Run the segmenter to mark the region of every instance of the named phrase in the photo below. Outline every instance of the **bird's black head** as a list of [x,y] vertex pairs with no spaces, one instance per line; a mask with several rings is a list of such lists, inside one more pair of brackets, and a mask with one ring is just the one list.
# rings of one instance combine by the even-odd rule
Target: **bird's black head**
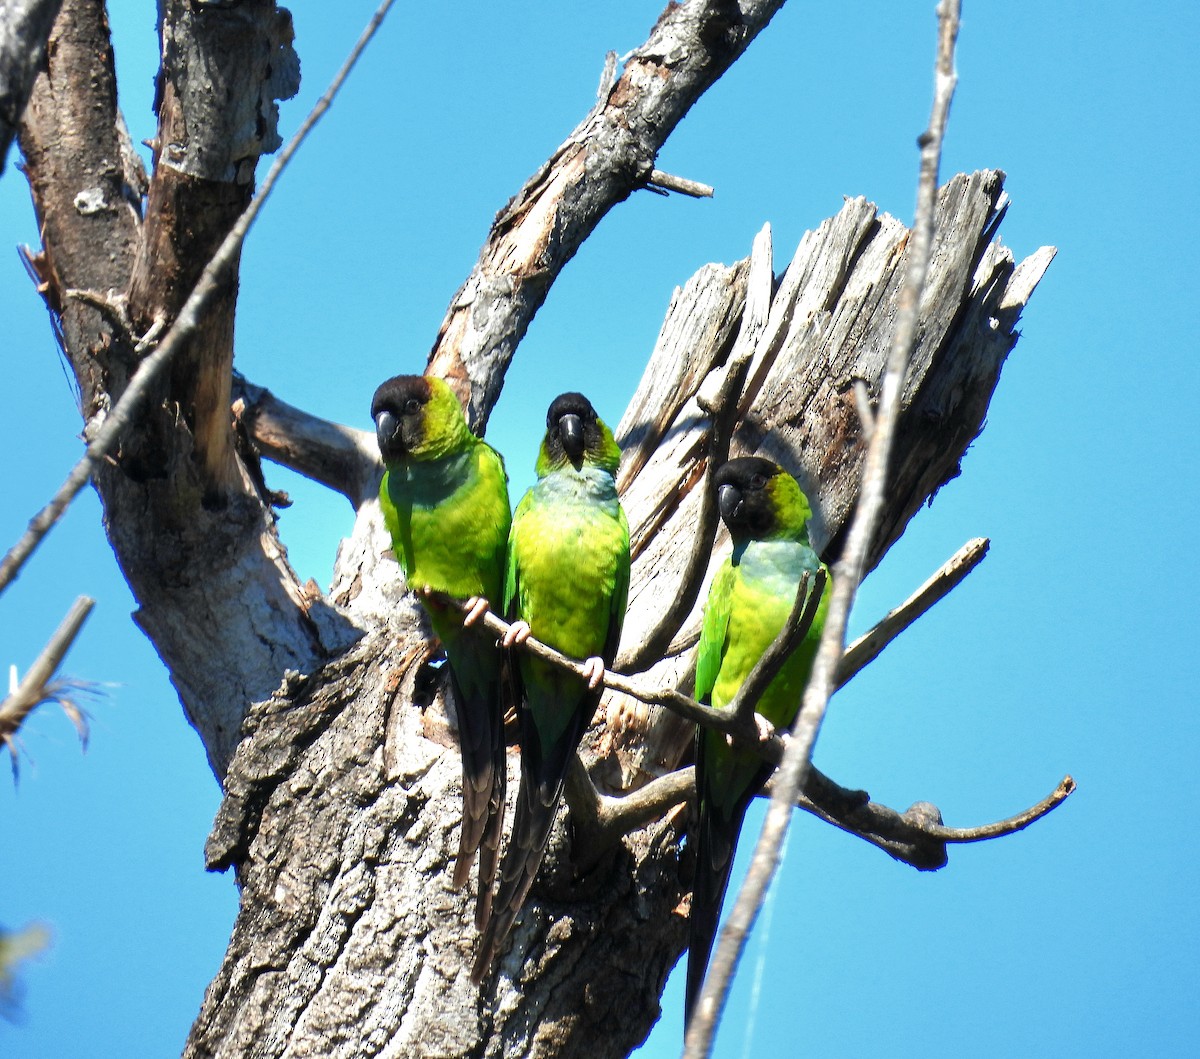
[[761,539],[776,535],[780,528],[780,479],[788,479],[799,494],[795,481],[774,462],[760,457],[743,457],[728,461],[719,468],[714,477],[719,512],[735,542],[750,539]]
[[546,447],[551,460],[557,462],[560,454],[566,457],[577,470],[581,467],[585,454],[589,449],[595,451],[602,441],[602,433],[597,415],[589,400],[578,392],[568,392],[555,398],[548,409]]
[[387,380],[377,388],[372,401],[371,414],[376,426],[378,444],[385,463],[406,458],[420,448],[425,432],[425,411],[434,395],[430,379],[419,375],[400,375]]

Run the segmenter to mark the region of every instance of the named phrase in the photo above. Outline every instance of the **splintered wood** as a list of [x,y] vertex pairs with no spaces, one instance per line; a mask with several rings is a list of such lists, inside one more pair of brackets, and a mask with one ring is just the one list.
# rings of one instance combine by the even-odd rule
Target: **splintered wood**
[[[814,505],[813,540],[828,561],[835,559],[857,497],[866,442],[855,385],[874,401],[892,337],[897,299],[906,266],[908,228],[862,198],[853,198],[836,215],[805,235],[781,278],[771,276],[769,229],[760,234],[753,257],[729,267],[707,265],[675,293],[653,354],[616,434],[625,451],[619,481],[632,533],[634,561],[623,643],[628,651],[653,626],[666,603],[677,595],[699,506],[710,418],[703,406],[734,358],[752,358],[730,455],[761,453],[797,475]],[[939,193],[934,247],[903,404],[887,510],[869,561],[873,568],[921,506],[959,472],[962,456],[979,431],[1005,359],[1016,341],[1019,314],[1054,254],[1045,247],[1020,263],[993,237],[1007,207],[1001,172],[985,171],[954,177]],[[618,788],[632,787],[675,766],[689,745],[692,728],[667,711],[615,693],[606,698],[605,724],[594,731],[594,750],[615,762],[604,778]],[[705,590],[665,656],[646,673],[651,682],[689,688]],[[719,531],[706,576],[724,559],[730,543]]]

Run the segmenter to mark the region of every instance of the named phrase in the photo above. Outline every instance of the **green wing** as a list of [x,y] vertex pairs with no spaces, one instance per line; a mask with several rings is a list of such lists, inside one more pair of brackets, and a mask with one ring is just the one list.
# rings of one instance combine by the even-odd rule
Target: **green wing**
[[731,608],[735,571],[728,557],[719,569],[713,580],[706,602],[697,656],[695,687],[695,696],[698,701],[708,702],[717,680],[724,654]]

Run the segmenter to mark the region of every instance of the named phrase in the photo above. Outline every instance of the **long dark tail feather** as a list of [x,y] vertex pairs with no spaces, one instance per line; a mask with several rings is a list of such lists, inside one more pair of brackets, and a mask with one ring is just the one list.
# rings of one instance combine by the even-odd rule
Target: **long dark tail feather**
[[519,714],[522,734],[521,784],[518,792],[512,833],[500,870],[499,885],[491,916],[480,942],[472,972],[472,982],[481,982],[506,938],[527,898],[543,859],[570,762],[599,701],[599,691],[588,693],[578,708],[572,724],[544,757],[528,710],[523,707]]
[[688,957],[686,987],[685,1020],[689,1021],[700,994],[719,923],[720,915],[732,868],[737,841],[745,811],[744,805],[733,819],[724,819],[702,800],[697,828],[695,875],[689,922]]
[[[496,762],[504,750],[497,690],[490,690],[487,682],[476,683],[464,691],[451,658],[449,683],[458,726],[462,763],[463,808],[459,847],[451,885],[460,890],[469,880],[471,868],[494,814],[503,814],[503,768],[497,773]],[[496,821],[493,826],[498,830],[503,821]],[[498,802],[496,796],[497,782],[500,788]]]
[[542,861],[554,820],[562,784],[551,796],[548,805],[540,793],[541,785],[529,783],[523,769],[522,781],[517,800],[512,835],[501,866],[498,890],[490,919],[481,938],[472,972],[472,981],[478,984],[486,974],[524,904]]
[[[494,779],[489,806],[489,817],[478,849],[479,859],[476,911],[476,929],[482,933],[486,929],[491,916],[493,892],[500,856],[505,806],[507,771],[506,753],[502,730],[497,742],[497,752],[493,762],[493,775]],[[502,727],[503,721],[501,717],[499,721]]]
[[685,1000],[685,1023],[689,1021],[701,991],[715,939],[736,851],[737,842],[749,804],[771,775],[772,767],[764,764],[729,812],[723,811],[708,794],[705,787],[707,744],[704,728],[699,730],[696,741],[696,770],[699,807],[695,837],[695,873],[689,925],[688,961]]

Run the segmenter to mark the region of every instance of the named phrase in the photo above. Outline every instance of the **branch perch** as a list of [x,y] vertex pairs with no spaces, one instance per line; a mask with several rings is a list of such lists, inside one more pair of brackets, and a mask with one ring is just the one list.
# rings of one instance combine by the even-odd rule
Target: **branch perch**
[[[896,859],[922,870],[935,870],[947,864],[945,844],[980,841],[1013,833],[1029,825],[1061,803],[1075,788],[1069,776],[1050,797],[1010,819],[968,830],[943,827],[939,811],[928,803],[919,802],[905,813],[871,802],[865,791],[844,788],[810,765],[800,789],[792,795],[794,805],[882,849]],[[689,766],[658,777],[629,794],[616,797],[600,793],[577,754],[568,777],[566,794],[581,847],[589,850],[589,862],[624,835],[659,817],[675,805],[695,799],[694,768]],[[777,735],[762,740],[753,722],[747,723],[734,711],[740,697],[723,710],[709,708],[672,688],[650,688],[619,673],[605,670],[604,685],[648,702],[660,704],[693,722],[724,731],[778,766],[784,759],[788,742]],[[748,685],[773,650],[804,635],[821,594],[823,576],[817,576],[811,592],[800,591],[785,628],[748,679]],[[585,679],[585,666],[530,636],[516,646]],[[510,625],[490,610],[479,619],[485,627],[502,638]],[[439,592],[431,592],[429,598],[467,614],[467,602]],[[771,794],[779,785],[773,778],[764,794]],[[907,625],[894,626],[893,636]]]

